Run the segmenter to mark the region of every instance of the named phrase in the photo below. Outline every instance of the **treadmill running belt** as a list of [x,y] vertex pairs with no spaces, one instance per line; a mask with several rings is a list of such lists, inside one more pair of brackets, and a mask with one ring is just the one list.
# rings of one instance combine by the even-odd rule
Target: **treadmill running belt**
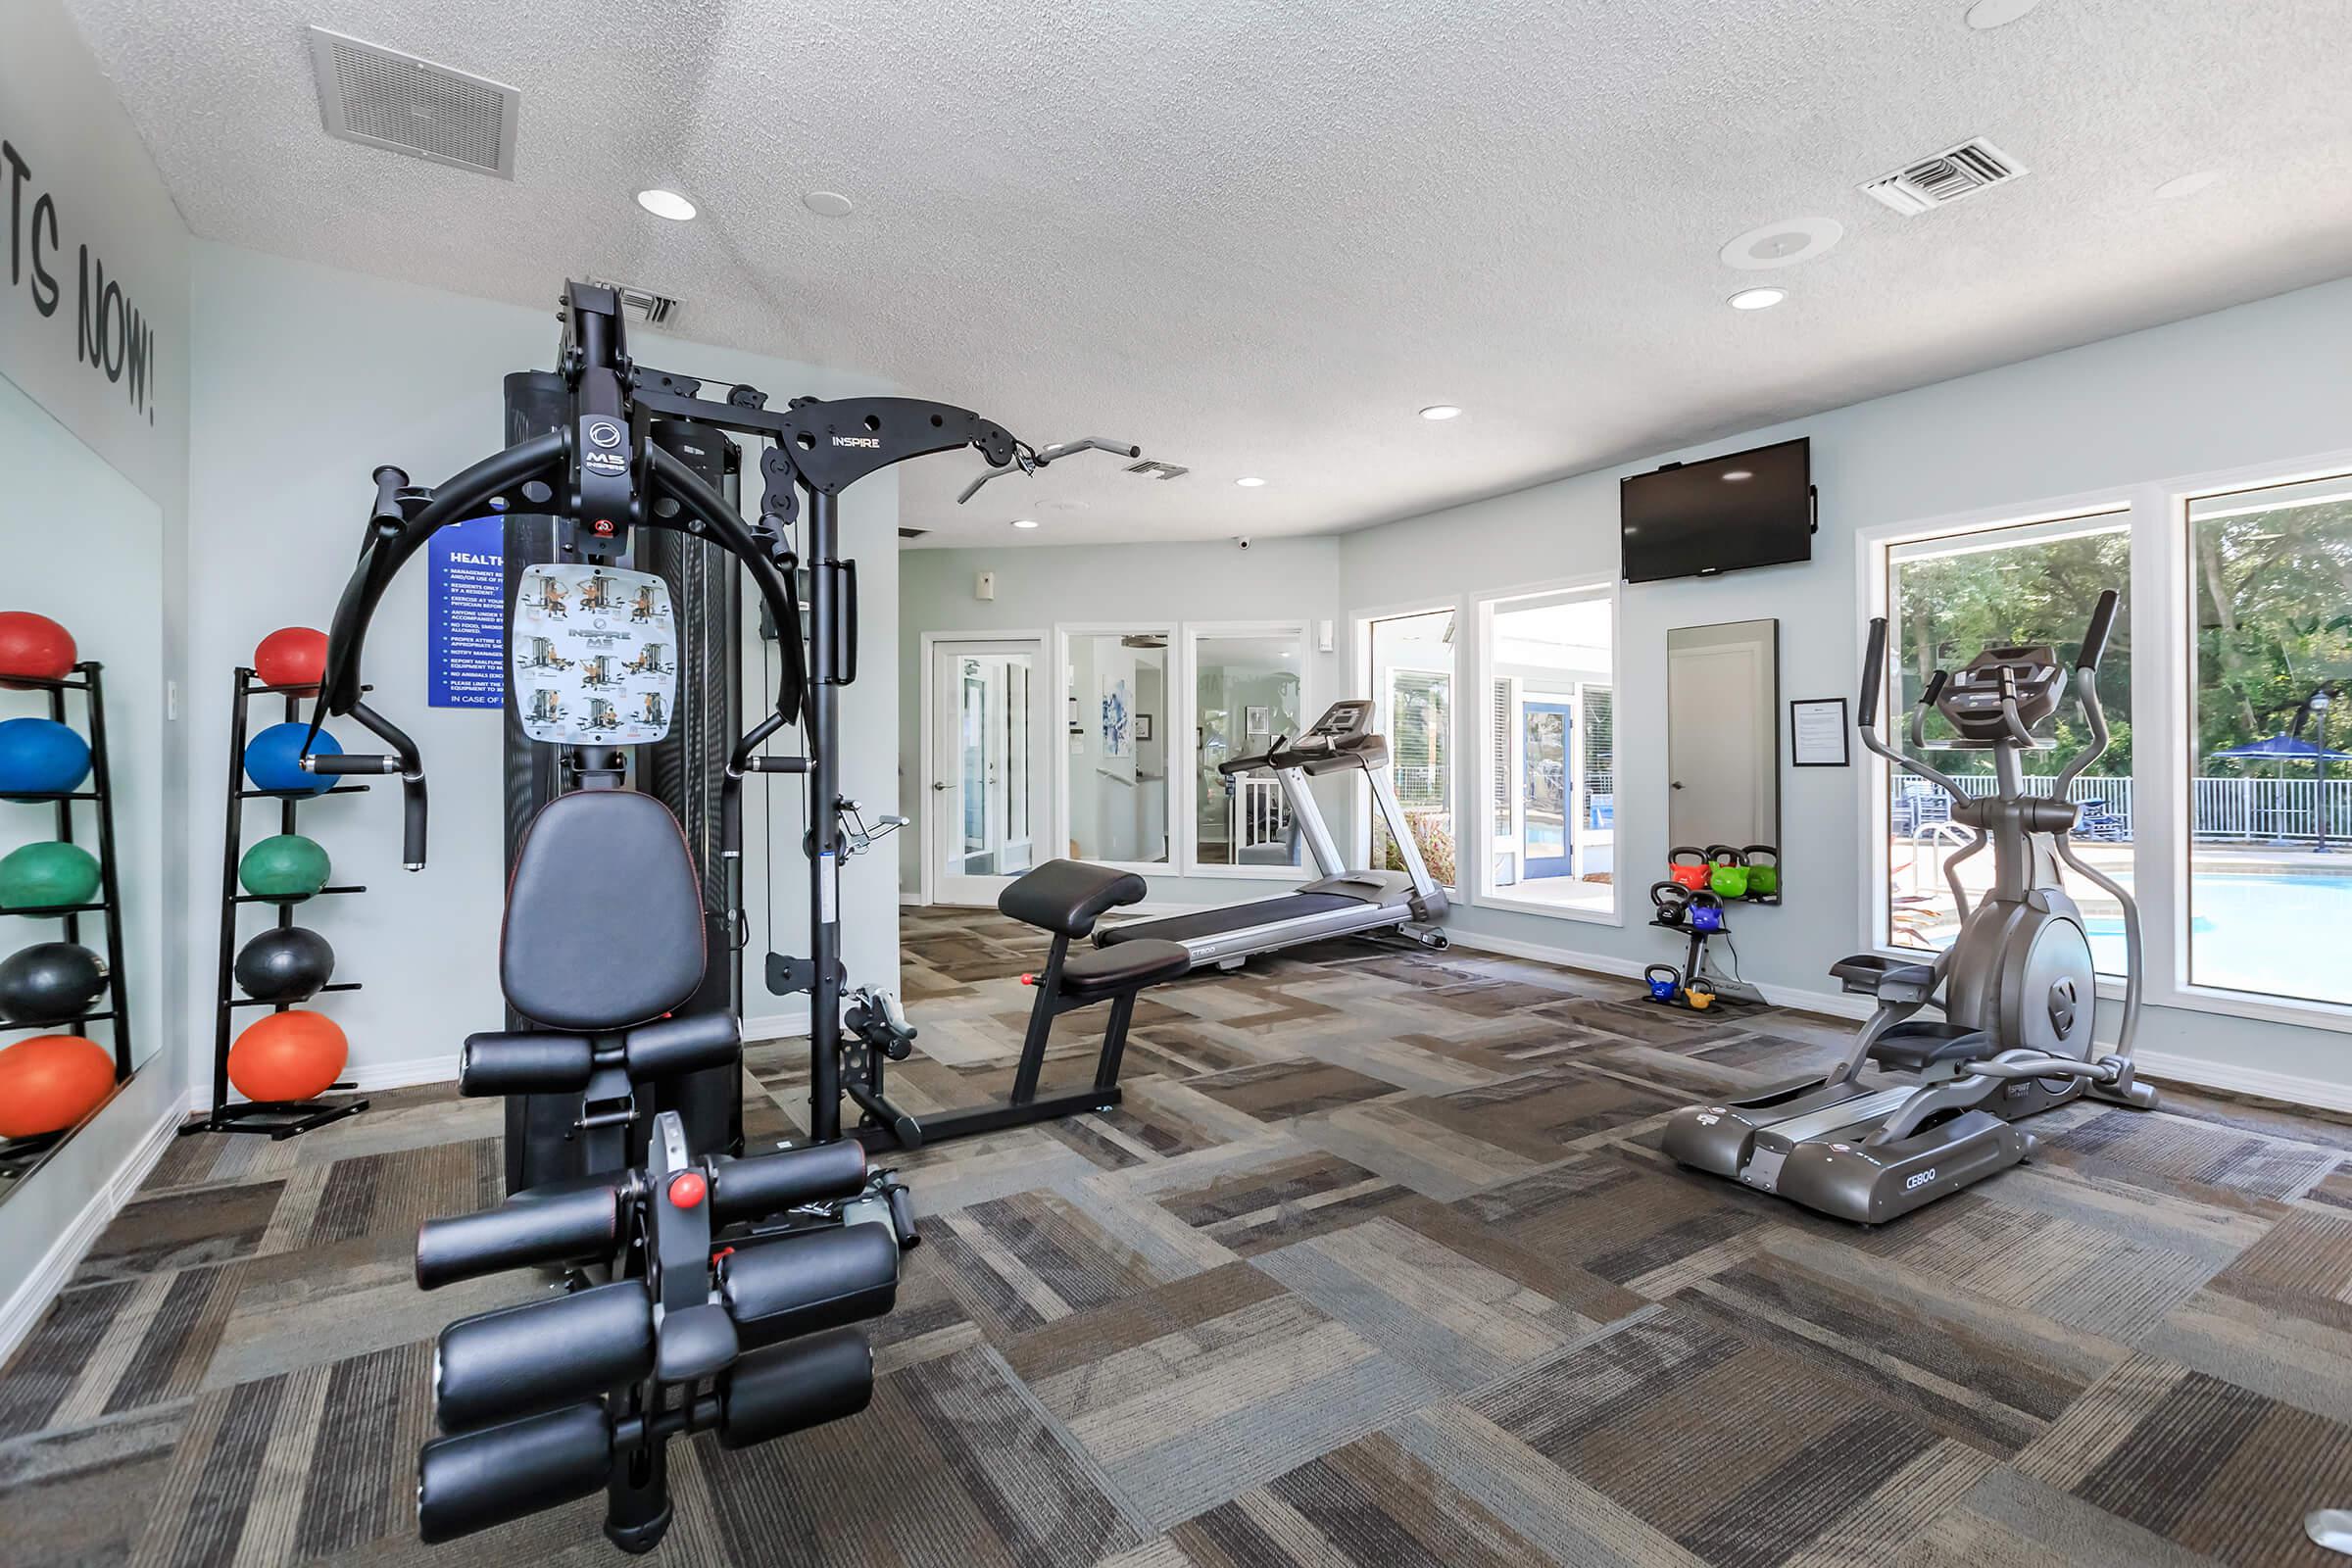
[[1151,939],[1186,942],[1275,922],[1340,909],[1361,906],[1366,901],[1345,895],[1300,893],[1245,904],[1143,921],[1105,929],[1099,940],[1105,946],[1128,940]]

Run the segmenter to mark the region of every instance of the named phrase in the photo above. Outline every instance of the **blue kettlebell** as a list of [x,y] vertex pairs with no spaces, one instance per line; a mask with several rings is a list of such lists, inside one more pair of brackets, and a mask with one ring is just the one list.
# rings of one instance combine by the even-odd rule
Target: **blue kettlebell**
[[1701,890],[1692,892],[1688,906],[1688,916],[1691,928],[1700,932],[1718,932],[1726,929],[1723,900],[1710,891]]
[[1653,964],[1644,970],[1644,978],[1651,1000],[1664,1003],[1674,1001],[1680,989],[1680,973],[1669,965]]

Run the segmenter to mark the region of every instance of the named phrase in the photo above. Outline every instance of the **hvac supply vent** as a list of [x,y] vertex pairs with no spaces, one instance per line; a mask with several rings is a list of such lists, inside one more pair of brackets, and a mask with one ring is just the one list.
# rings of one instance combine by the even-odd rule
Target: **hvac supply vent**
[[914,528],[901,526],[897,531],[899,538],[903,540],[915,539],[926,536],[932,530],[924,528]]
[[510,179],[514,176],[519,92],[512,87],[313,25],[310,36],[325,130],[340,138]]
[[1134,474],[1164,481],[1178,477],[1190,471],[1188,467],[1151,460],[1144,460],[1129,465],[1124,471]]
[[660,326],[673,319],[682,307],[678,300],[639,287],[607,279],[591,277],[587,281],[594,286],[608,288],[613,291],[625,316],[631,319],[650,326]]
[[1998,184],[2006,183],[2028,172],[2025,168],[1980,137],[1861,185],[1858,189],[1901,215],[1914,216],[1963,199]]

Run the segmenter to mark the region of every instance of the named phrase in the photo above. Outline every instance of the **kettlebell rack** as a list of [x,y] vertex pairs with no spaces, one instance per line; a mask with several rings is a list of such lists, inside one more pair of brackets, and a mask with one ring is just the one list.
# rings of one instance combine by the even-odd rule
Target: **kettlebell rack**
[[[298,793],[250,788],[244,760],[249,734],[249,705],[257,698],[281,697],[286,721],[298,721],[300,699],[313,691],[261,684],[256,669],[239,665],[235,672],[228,753],[227,791],[216,997],[216,1032],[210,1110],[180,1124],[179,1135],[203,1132],[265,1134],[281,1141],[367,1110],[366,1099],[284,1102],[233,1101],[227,1068],[238,1010],[266,1006],[282,1013],[296,1004],[290,1002],[269,1002],[237,995],[232,971],[239,943],[239,906],[252,904],[277,904],[276,925],[282,929],[294,926],[294,903],[239,891],[239,870],[244,850],[245,806],[258,798],[279,803],[279,833],[297,833],[299,802],[315,796],[366,792],[367,784],[338,784],[324,791]],[[311,897],[365,894],[364,885],[328,885]],[[358,981],[322,985],[319,994],[362,990]],[[346,1092],[357,1086],[340,1081],[329,1088]]]
[[[24,1025],[0,1023],[0,1032],[52,1032],[66,1023],[81,1028],[98,1021],[108,1022],[116,1083],[127,1082],[133,1070],[127,980],[124,971],[124,941],[116,863],[116,845],[101,662],[78,662],[65,677],[12,676],[11,685],[47,693],[47,717],[61,724],[68,723],[67,692],[83,692],[90,769],[87,789],[11,796],[12,802],[55,805],[55,842],[75,844],[75,803],[94,804],[100,885],[95,903],[5,911],[20,918],[62,920],[64,941],[80,945],[82,916],[102,914],[106,930],[107,1003],[105,1009],[84,1013],[75,1019]],[[45,1152],[69,1133],[71,1128],[30,1138],[0,1141],[0,1171]]]
[[1687,937],[1687,949],[1673,997],[1659,997],[1652,991],[1645,991],[1642,1001],[1696,1012],[1711,1008],[1693,1007],[1688,999],[1693,984],[1715,997],[1712,1005],[1763,1004],[1763,995],[1745,982],[1727,978],[1715,973],[1708,961],[1710,938],[1731,936],[1728,923],[1705,929],[1696,928],[1686,922],[1655,917],[1647,924]]

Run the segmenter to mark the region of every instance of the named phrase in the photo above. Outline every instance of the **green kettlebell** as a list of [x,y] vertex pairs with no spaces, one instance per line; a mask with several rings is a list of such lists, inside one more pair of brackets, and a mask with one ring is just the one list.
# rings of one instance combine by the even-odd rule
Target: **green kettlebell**
[[[1779,894],[1778,849],[1769,845],[1750,845],[1741,852],[1748,862],[1748,879],[1747,896],[1754,898],[1777,898]],[[1757,864],[1758,856],[1770,857],[1772,864]]]
[[1709,852],[1709,888],[1721,898],[1741,898],[1747,894],[1750,880],[1749,868],[1741,852],[1727,846],[1712,846]]

